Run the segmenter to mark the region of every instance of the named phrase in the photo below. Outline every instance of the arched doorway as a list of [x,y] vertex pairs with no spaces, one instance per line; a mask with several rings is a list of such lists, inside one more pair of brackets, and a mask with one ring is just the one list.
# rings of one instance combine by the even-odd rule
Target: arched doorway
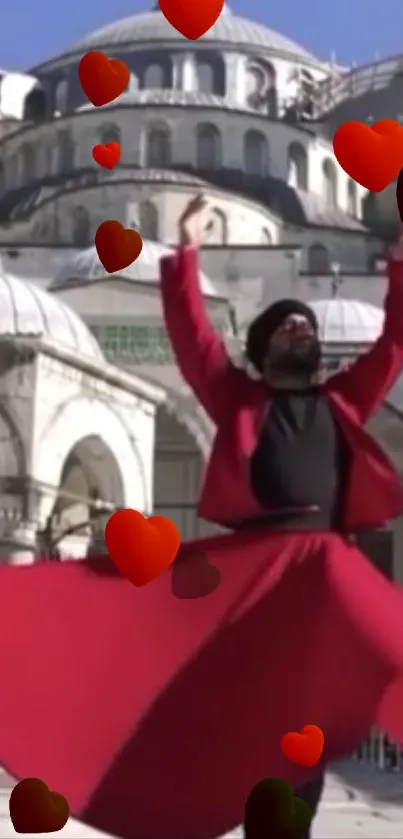
[[187,428],[171,413],[162,407],[157,411],[155,436],[154,477],[154,514],[168,517],[173,520],[179,529],[183,540],[194,538],[212,531],[212,527],[198,518],[196,510],[202,479],[204,459],[195,439]]
[[114,455],[104,441],[98,435],[92,435],[82,439],[73,446],[64,462],[57,495],[53,507],[42,534],[43,547],[46,553],[55,556],[84,556],[90,553],[100,554],[105,551],[104,530],[107,520],[114,510],[124,506],[125,501],[122,474]]

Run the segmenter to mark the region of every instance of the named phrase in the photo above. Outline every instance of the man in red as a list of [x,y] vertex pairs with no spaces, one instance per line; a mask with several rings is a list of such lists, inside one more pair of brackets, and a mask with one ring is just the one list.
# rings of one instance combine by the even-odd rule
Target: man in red
[[[258,384],[231,363],[221,341],[207,322],[198,283],[197,249],[208,226],[208,203],[201,194],[190,202],[181,219],[179,228],[181,248],[175,259],[165,259],[162,275],[162,285],[166,326],[182,373],[218,429],[200,507],[200,515],[236,530],[261,527],[267,532],[290,533],[344,533],[364,527],[376,527],[403,512],[403,495],[399,480],[384,456],[361,427],[380,406],[403,366],[403,240],[399,244],[389,268],[390,286],[386,306],[385,332],[373,349],[350,369],[330,378],[324,387],[317,385],[321,351],[315,314],[306,304],[295,299],[277,301],[265,310],[249,327],[246,343],[246,358],[260,377]],[[323,787],[323,770],[314,779],[295,793],[307,801],[315,815]]]
[[[0,695],[0,762],[15,778],[36,777],[67,798],[72,815],[112,835],[130,839],[215,839],[241,823],[250,790],[266,777],[285,779],[315,807],[321,789],[323,765],[351,752],[376,724],[403,746],[403,591],[383,577],[349,540],[350,532],[383,524],[403,512],[403,489],[392,465],[363,427],[381,405],[403,365],[403,250],[400,244],[389,264],[384,332],[368,354],[321,386],[316,383],[320,356],[315,316],[301,301],[277,301],[250,326],[246,353],[260,375],[255,381],[231,363],[221,340],[208,323],[199,286],[197,247],[204,232],[204,200],[198,198],[186,211],[180,223],[181,248],[161,262],[161,281],[166,324],[182,373],[218,429],[199,506],[202,517],[225,526],[230,532],[184,544],[171,570],[140,589],[121,576],[108,557],[62,562],[40,562],[28,567],[0,567],[0,659],[3,673]],[[326,739],[321,763],[311,768],[294,764],[281,752],[282,735],[308,725],[320,726]]]

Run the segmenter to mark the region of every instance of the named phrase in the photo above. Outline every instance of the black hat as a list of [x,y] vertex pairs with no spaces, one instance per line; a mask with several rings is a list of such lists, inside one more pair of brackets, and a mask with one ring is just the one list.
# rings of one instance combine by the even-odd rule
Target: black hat
[[263,373],[263,363],[267,345],[270,338],[273,333],[289,315],[298,314],[305,316],[314,329],[318,331],[318,325],[315,313],[308,305],[303,302],[296,299],[282,299],[274,303],[264,310],[251,324],[248,330],[246,344],[246,357],[253,365],[259,373]]

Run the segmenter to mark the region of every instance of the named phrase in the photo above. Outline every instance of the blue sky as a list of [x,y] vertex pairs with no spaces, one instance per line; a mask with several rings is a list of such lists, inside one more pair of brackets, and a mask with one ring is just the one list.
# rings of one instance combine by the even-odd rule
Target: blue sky
[[[300,42],[313,52],[326,59],[334,49],[338,61],[344,63],[370,63],[378,52],[380,58],[403,52],[403,0],[309,0],[233,0],[231,8],[235,13],[256,19]],[[0,35],[0,67],[7,69],[26,69],[59,53],[88,32],[119,18],[150,8],[152,4],[147,0],[1,0]]]

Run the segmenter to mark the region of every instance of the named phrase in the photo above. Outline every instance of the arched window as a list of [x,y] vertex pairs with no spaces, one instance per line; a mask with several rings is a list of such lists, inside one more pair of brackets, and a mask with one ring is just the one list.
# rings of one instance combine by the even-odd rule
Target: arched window
[[329,159],[324,160],[322,165],[323,179],[323,194],[326,202],[331,205],[337,206],[337,176],[336,167],[333,161]]
[[313,116],[315,101],[315,83],[312,75],[308,70],[302,69],[299,75],[299,86],[300,112],[301,116]]
[[61,79],[57,84],[55,90],[54,104],[55,110],[61,114],[65,113],[67,109],[69,89],[69,85],[67,79]]
[[221,164],[221,136],[218,130],[214,125],[205,123],[197,126],[197,147],[196,164],[198,169],[205,170],[211,170],[220,168]]
[[227,245],[227,219],[225,215],[221,210],[214,208],[211,212],[211,216],[208,231],[208,244]]
[[266,228],[262,228],[261,233],[261,244],[266,245],[271,245],[272,243],[272,237],[271,233],[269,229],[265,227]]
[[263,111],[276,118],[277,113],[277,81],[276,72],[273,66],[268,62],[252,61],[247,68],[246,81],[246,93],[248,105],[254,109]]
[[169,168],[171,161],[171,141],[170,132],[167,126],[150,129],[147,136],[146,147],[146,167],[151,168]]
[[91,227],[89,214],[86,208],[82,206],[78,206],[74,209],[73,218],[72,241],[77,248],[85,248],[91,244]]
[[288,184],[295,188],[307,191],[308,187],[308,175],[307,156],[306,151],[303,145],[297,142],[292,142],[289,147],[288,152]]
[[34,87],[25,99],[23,113],[23,119],[32,122],[40,122],[46,120],[47,110],[47,100],[45,92],[41,87]]
[[139,208],[139,227],[141,235],[144,239],[148,239],[154,241],[158,241],[159,237],[159,226],[158,211],[156,207],[152,202],[145,201],[140,203]]
[[348,194],[347,198],[348,208],[348,212],[350,215],[355,217],[357,214],[357,190],[356,183],[350,179],[348,183]]
[[35,179],[36,173],[36,152],[33,144],[27,142],[22,145],[21,151],[22,163],[22,181],[23,185],[27,184]]
[[315,274],[327,274],[330,270],[330,256],[326,247],[318,243],[310,246],[308,250],[308,272]]
[[57,168],[58,172],[63,174],[72,172],[74,168],[75,148],[74,141],[69,130],[66,129],[58,132],[57,137]]
[[121,142],[121,134],[119,126],[113,123],[101,125],[100,132],[100,142],[105,145],[111,142],[114,142],[120,144]]
[[156,63],[151,63],[145,70],[143,76],[143,87],[146,89],[162,89],[166,86],[165,83],[165,74],[164,67]]
[[269,158],[268,143],[265,136],[259,132],[254,130],[249,130],[244,137],[244,169],[247,174],[266,176],[269,171]]
[[203,61],[198,61],[196,65],[197,85],[198,92],[209,94],[215,92],[215,78],[214,67],[210,63]]
[[130,92],[137,91],[139,88],[139,81],[138,77],[135,73],[131,72],[128,86],[127,90]]

